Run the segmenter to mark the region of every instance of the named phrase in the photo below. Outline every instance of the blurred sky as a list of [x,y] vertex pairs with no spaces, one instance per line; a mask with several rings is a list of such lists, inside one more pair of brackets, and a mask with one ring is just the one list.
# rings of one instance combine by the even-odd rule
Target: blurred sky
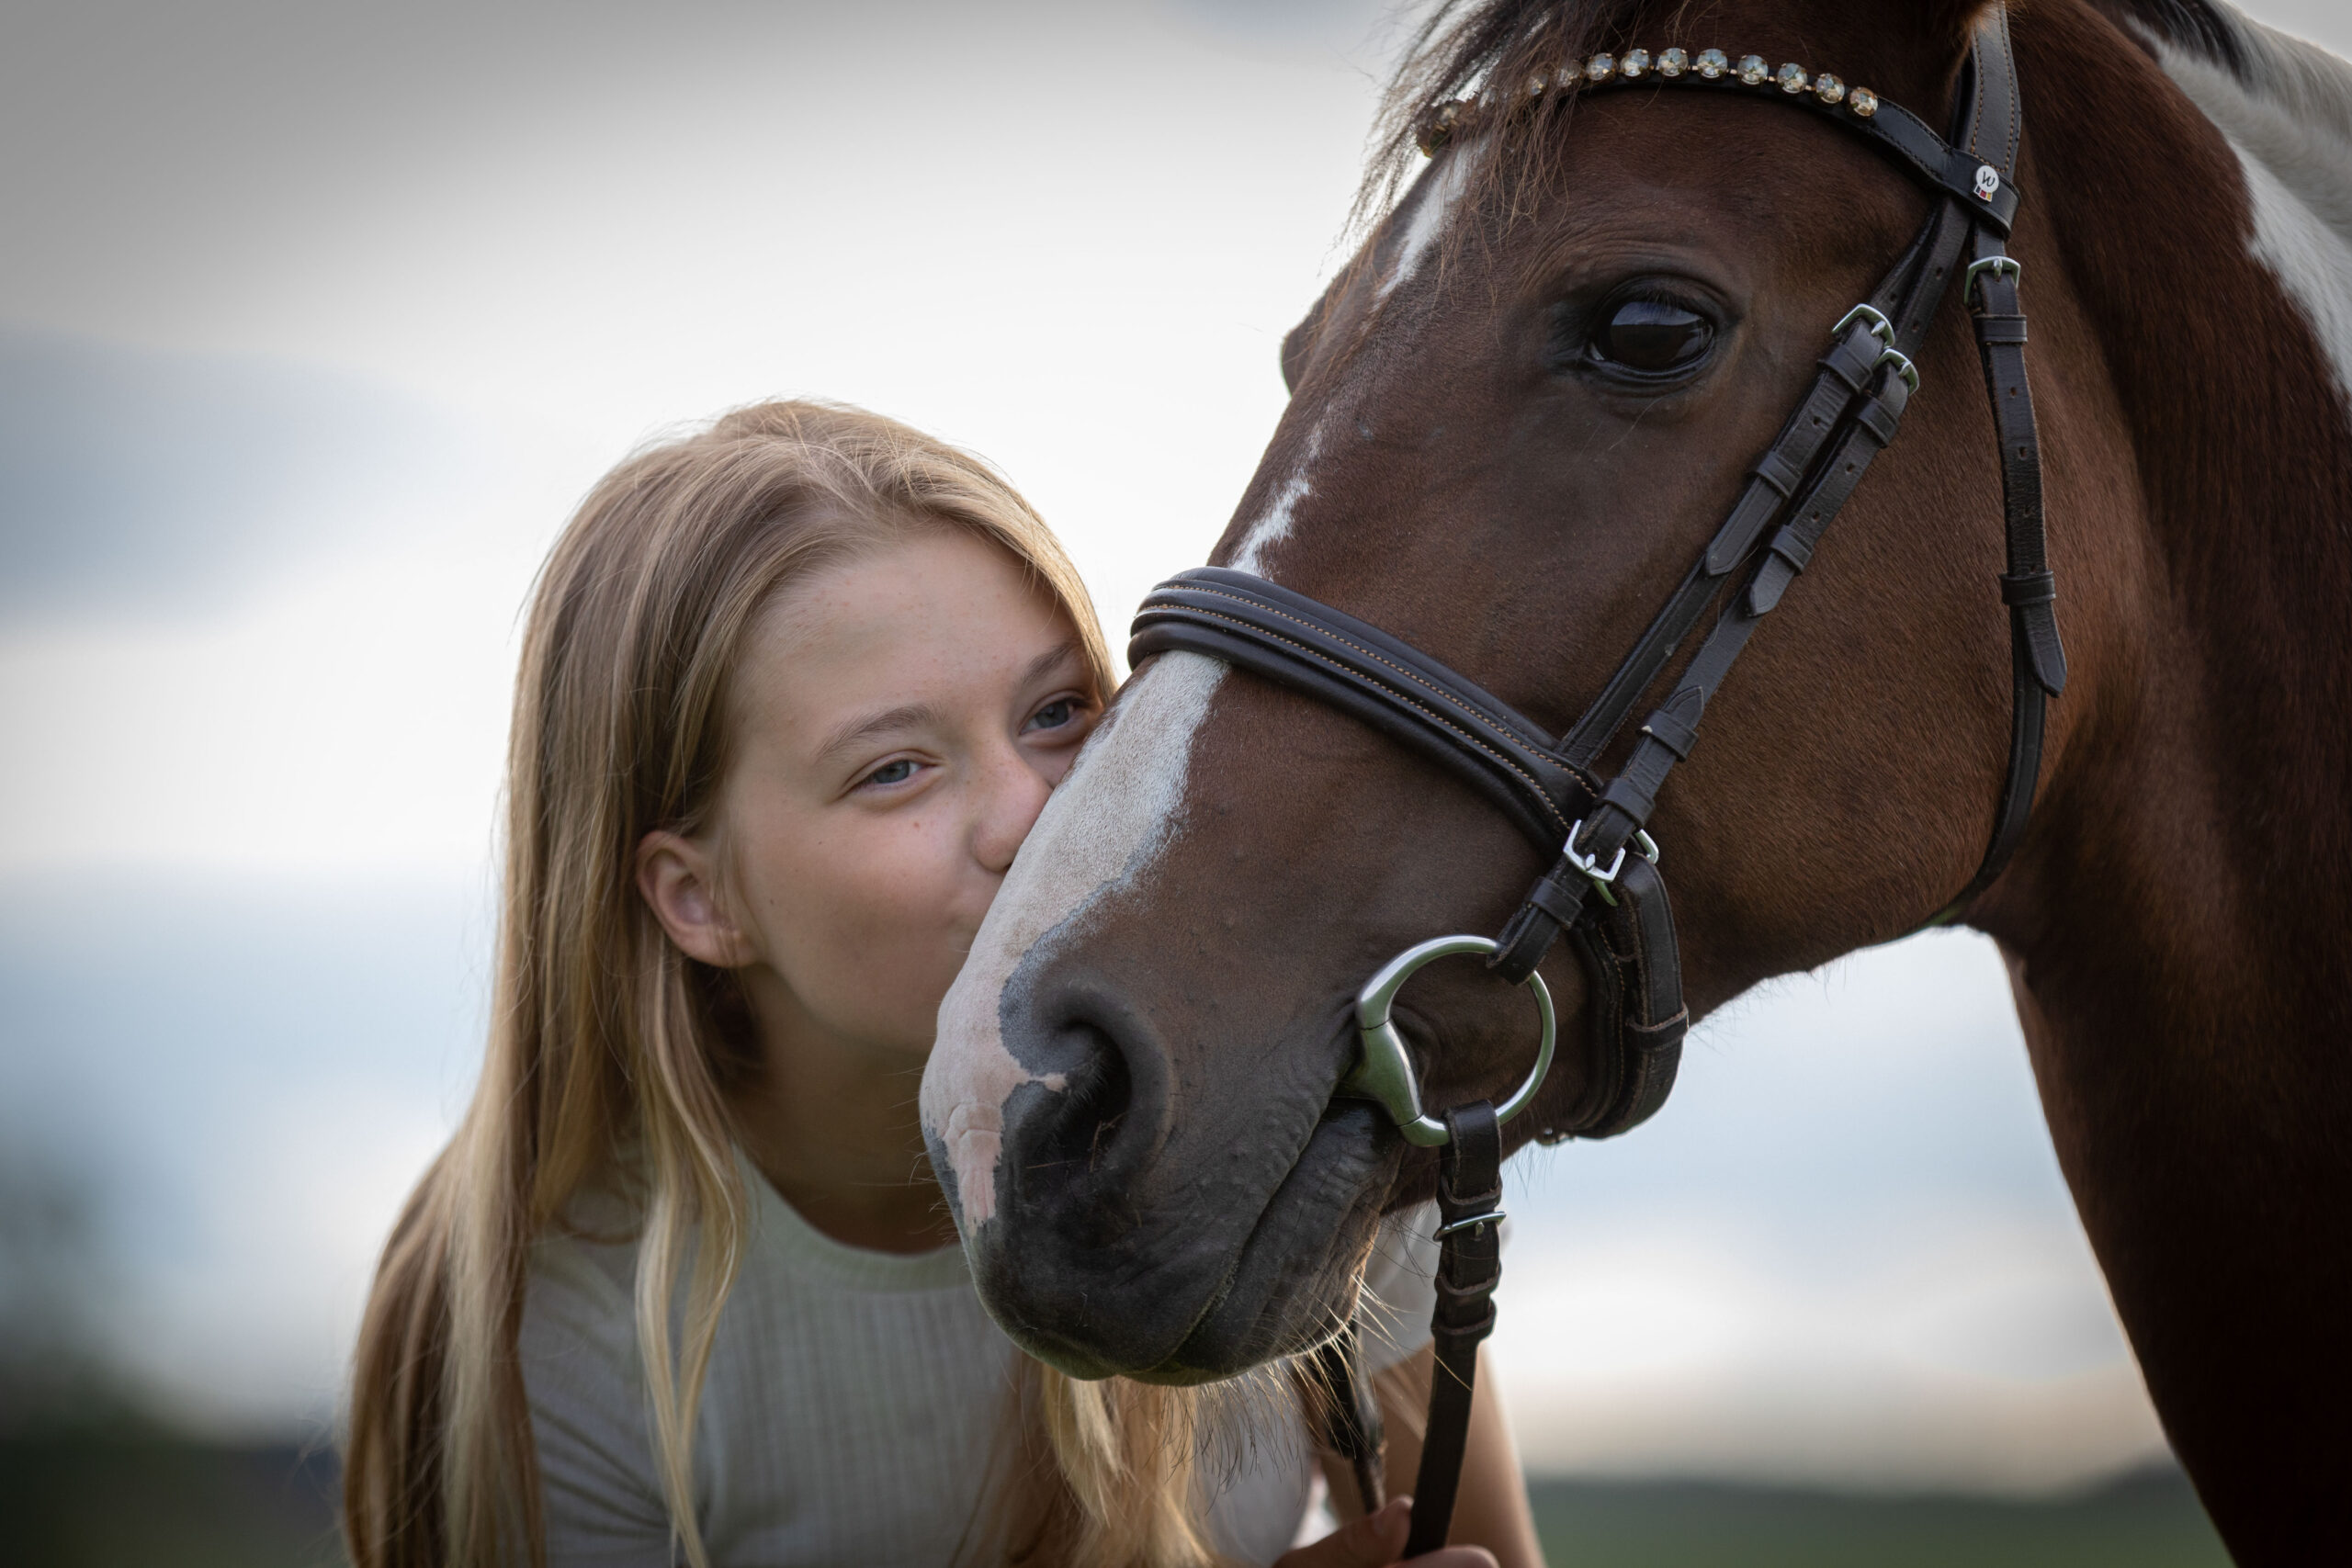
[[[1156,577],[1204,557],[1282,407],[1275,348],[1334,265],[1395,19],[1371,0],[1034,5],[42,3],[8,0],[0,22],[0,1139],[96,1195],[108,1292],[96,1328],[186,1420],[223,1433],[317,1429],[333,1407],[374,1248],[465,1097],[478,1057],[491,924],[490,849],[517,617],[539,555],[594,476],[647,438],[764,395],[810,392],[867,403],[1001,462],[1066,536],[1113,626]],[[1544,1468],[2035,1490],[2145,1460],[2162,1445],[2055,1169],[1996,956],[1979,939],[1939,935],[1859,957],[1746,999],[1694,1036],[1675,1104],[1634,1137],[1526,1158],[1498,1350],[1531,1461]],[[2258,13],[2346,51],[2352,23],[2338,6],[2278,1]]]

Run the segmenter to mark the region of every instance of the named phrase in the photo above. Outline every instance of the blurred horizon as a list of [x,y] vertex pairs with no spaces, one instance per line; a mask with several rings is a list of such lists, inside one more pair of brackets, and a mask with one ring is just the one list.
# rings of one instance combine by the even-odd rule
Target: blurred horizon
[[[1112,626],[1157,577],[1205,557],[1282,410],[1276,347],[1338,264],[1378,87],[1403,28],[1378,0],[1148,0],[1102,6],[423,4],[390,12],[256,0],[16,5],[0,54],[0,126],[24,154],[0,169],[16,230],[0,275],[0,716],[14,738],[0,795],[0,1327],[25,1388],[91,1377],[174,1427],[229,1442],[299,1442],[329,1433],[373,1258],[401,1201],[461,1111],[479,1059],[495,911],[492,847],[516,631],[539,557],[594,478],[643,442],[772,394],[838,396],[930,429],[998,462],[1064,536]],[[1981,937],[1922,936],[1758,988],[1696,1032],[1674,1103],[1629,1139],[1532,1153],[1513,1163],[1515,1225],[1494,1354],[1530,1468],[1545,1472],[2038,1497],[2167,1462],[2165,1447],[2052,1156],[1997,954]],[[2279,0],[2254,15],[2352,51],[2352,13]]]

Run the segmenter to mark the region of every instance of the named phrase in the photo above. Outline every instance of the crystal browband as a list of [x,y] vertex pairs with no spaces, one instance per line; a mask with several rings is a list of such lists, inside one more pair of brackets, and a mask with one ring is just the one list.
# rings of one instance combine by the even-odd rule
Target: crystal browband
[[[1619,57],[1607,52],[1594,53],[1581,64],[1566,63],[1555,74],[1531,76],[1519,96],[1521,107],[1539,101],[1549,94],[1655,77],[1669,81],[1690,77],[1709,82],[1728,81],[1750,87],[1774,86],[1792,98],[1809,93],[1824,107],[1842,106],[1853,115],[1866,120],[1878,114],[1879,96],[1868,87],[1849,85],[1829,72],[1812,76],[1800,62],[1784,62],[1775,69],[1762,57],[1750,52],[1735,62],[1720,49],[1709,48],[1692,55],[1680,47],[1670,47],[1653,57],[1647,50],[1633,49]],[[1498,95],[1491,86],[1483,93],[1442,104],[1423,115],[1415,127],[1416,140],[1425,155],[1432,155],[1457,133],[1470,130],[1495,106]]]
[[2017,211],[2019,197],[2014,184],[1973,152],[1952,147],[1917,117],[1864,86],[1851,85],[1826,71],[1816,75],[1794,61],[1773,67],[1760,54],[1745,54],[1735,62],[1722,50],[1710,48],[1692,54],[1677,46],[1653,56],[1645,49],[1631,49],[1621,56],[1603,52],[1528,78],[1515,94],[1490,81],[1477,93],[1437,105],[1415,122],[1416,141],[1431,157],[1453,141],[1513,115],[1531,113],[1550,97],[1634,85],[1728,92],[1799,105],[1862,135],[1911,165],[1924,180],[1952,196],[1996,233],[2006,237]]

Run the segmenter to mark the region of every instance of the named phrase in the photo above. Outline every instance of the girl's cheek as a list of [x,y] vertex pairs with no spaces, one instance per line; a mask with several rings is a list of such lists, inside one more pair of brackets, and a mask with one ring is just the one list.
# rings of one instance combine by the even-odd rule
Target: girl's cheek
[[948,834],[927,826],[922,830],[897,836],[854,869],[857,887],[851,897],[867,909],[865,924],[874,946],[891,954],[891,967],[899,970],[901,982],[911,982],[936,966],[936,952],[961,931],[969,934],[985,912],[988,890],[973,888],[959,861],[949,852]]

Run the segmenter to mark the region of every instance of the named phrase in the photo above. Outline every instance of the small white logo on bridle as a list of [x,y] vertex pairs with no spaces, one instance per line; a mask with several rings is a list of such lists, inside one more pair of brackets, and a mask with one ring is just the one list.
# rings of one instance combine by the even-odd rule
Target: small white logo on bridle
[[1991,166],[1987,164],[1979,166],[1974,177],[1974,194],[1981,200],[1990,200],[1999,188],[2001,175]]

